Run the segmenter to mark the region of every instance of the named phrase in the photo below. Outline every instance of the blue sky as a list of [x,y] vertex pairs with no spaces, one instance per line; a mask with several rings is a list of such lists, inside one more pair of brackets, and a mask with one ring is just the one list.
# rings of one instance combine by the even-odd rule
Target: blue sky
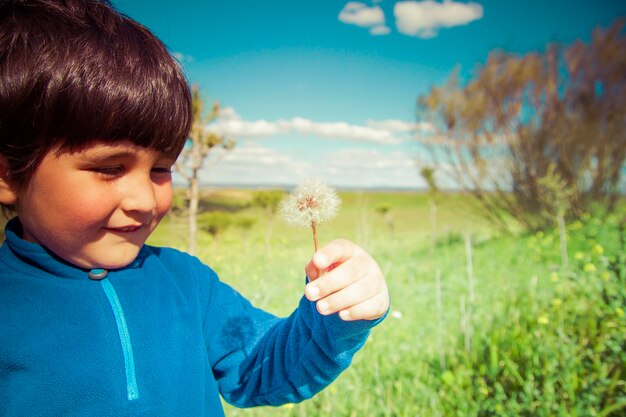
[[443,84],[455,68],[460,66],[462,76],[470,78],[477,65],[484,63],[490,51],[497,49],[520,53],[544,49],[548,42],[571,42],[576,39],[588,40],[593,29],[598,26],[608,27],[618,16],[626,16],[626,2],[602,0],[454,1],[307,1],[291,0],[269,1],[220,1],[112,0],[117,8],[150,28],[182,62],[190,82],[198,84],[207,101],[219,100],[223,115],[213,128],[237,141],[237,147],[201,173],[204,183],[234,185],[292,185],[301,180],[314,177],[338,187],[363,188],[375,187],[421,188],[424,184],[419,174],[420,164],[427,163],[428,158],[414,137],[429,126],[416,116],[416,100],[433,86]]

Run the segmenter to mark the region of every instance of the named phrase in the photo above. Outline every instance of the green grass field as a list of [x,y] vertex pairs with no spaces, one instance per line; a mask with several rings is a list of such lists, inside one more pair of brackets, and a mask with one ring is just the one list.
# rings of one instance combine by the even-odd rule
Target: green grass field
[[[624,210],[604,222],[589,216],[568,226],[569,267],[562,268],[557,233],[546,231],[534,234],[502,235],[488,225],[462,195],[443,195],[438,202],[434,229],[428,195],[415,193],[340,193],[343,203],[337,218],[320,226],[320,243],[343,236],[364,247],[378,262],[388,281],[393,305],[387,319],[374,330],[364,349],[356,355],[353,366],[317,397],[304,403],[279,407],[240,410],[227,406],[227,416],[484,416],[623,415],[626,404],[624,338],[625,334],[623,252],[617,229]],[[230,227],[216,239],[204,231],[198,235],[198,256],[217,271],[222,280],[236,288],[256,305],[278,315],[288,315],[297,304],[304,286],[304,266],[314,251],[310,230],[291,226],[276,217],[268,247],[265,240],[269,221],[262,209],[249,206],[251,192],[231,190],[207,193],[205,204],[231,209],[235,216],[249,219],[246,227]],[[186,224],[183,216],[169,215],[150,239],[150,243],[186,249]],[[386,218],[377,208],[383,205],[390,207]],[[559,369],[563,360],[572,364]]]

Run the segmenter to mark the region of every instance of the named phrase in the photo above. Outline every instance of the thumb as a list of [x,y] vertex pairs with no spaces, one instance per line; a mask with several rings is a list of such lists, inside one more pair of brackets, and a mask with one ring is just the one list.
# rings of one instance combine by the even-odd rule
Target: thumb
[[309,281],[313,281],[317,279],[322,275],[324,271],[328,266],[328,260],[327,256],[323,253],[318,251],[313,256],[306,266],[305,269],[306,274],[309,279]]
[[356,245],[355,245],[348,241],[340,240],[335,240],[326,245],[315,253],[307,265],[305,269],[310,281],[312,281],[320,277],[324,273],[332,270],[350,258],[355,254]]

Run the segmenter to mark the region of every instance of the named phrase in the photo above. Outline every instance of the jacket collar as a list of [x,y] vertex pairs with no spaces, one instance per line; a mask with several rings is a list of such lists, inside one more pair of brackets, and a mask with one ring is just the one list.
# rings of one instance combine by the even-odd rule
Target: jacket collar
[[[53,253],[43,246],[37,243],[27,241],[21,238],[22,234],[22,227],[17,216],[8,222],[5,228],[5,242],[0,248],[0,260],[6,263],[17,271],[31,275],[41,276],[50,275],[60,278],[64,278],[86,280],[90,279],[88,275],[90,270],[78,267],[64,260]],[[136,259],[129,265],[120,269],[129,269],[139,267],[146,255],[146,248],[145,244],[141,249]]]

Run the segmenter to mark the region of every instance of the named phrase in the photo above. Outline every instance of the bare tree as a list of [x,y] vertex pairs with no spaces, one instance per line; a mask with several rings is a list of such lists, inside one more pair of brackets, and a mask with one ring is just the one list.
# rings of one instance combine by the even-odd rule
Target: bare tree
[[192,90],[192,101],[193,123],[189,138],[175,166],[176,171],[187,180],[188,202],[188,251],[191,255],[196,253],[197,218],[200,194],[199,174],[201,169],[205,167],[206,162],[211,151],[218,147],[226,151],[232,149],[236,143],[210,130],[208,125],[219,116],[219,105],[216,101],[209,112],[204,114],[204,103],[197,85],[193,85]]
[[563,185],[574,190],[569,197],[570,214],[577,215],[594,203],[601,202],[608,212],[614,209],[623,185],[620,175],[626,156],[626,53],[626,38],[623,32],[624,22],[618,22],[608,29],[596,29],[589,44],[578,41],[568,46],[552,44],[542,53],[534,52],[521,56],[495,51],[472,80],[462,87],[455,73],[445,86],[434,88],[419,100],[421,107],[438,129],[438,134],[426,141],[435,155],[440,157],[451,166],[453,179],[463,188],[472,192],[482,204],[488,215],[500,225],[506,227],[505,216],[510,214],[528,228],[544,227],[545,223],[539,182],[554,163],[554,171],[563,181]]
[[431,229],[431,247],[434,253],[436,248],[437,238],[437,199],[439,190],[436,182],[435,173],[435,168],[429,166],[425,166],[420,170],[420,174],[427,184],[428,190],[430,211]]

